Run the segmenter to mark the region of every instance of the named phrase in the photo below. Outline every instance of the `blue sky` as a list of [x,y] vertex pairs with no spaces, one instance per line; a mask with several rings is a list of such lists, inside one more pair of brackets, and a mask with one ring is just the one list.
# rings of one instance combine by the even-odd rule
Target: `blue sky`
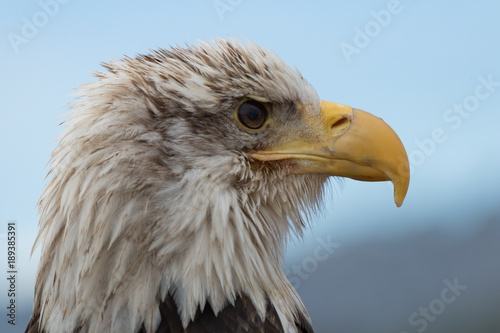
[[4,248],[7,221],[17,220],[20,269],[20,284],[25,287],[22,297],[31,297],[38,251],[29,262],[29,254],[37,229],[36,203],[43,189],[46,163],[55,144],[54,139],[61,130],[59,115],[65,112],[64,106],[72,100],[71,95],[79,84],[94,80],[90,73],[100,68],[100,62],[126,55],[132,56],[155,48],[226,36],[248,39],[274,51],[290,64],[297,67],[316,89],[322,99],[350,105],[380,116],[394,128],[406,146],[412,167],[412,178],[407,198],[402,208],[395,208],[392,197],[392,186],[387,183],[364,183],[346,180],[339,184],[334,181],[324,212],[315,219],[313,229],[306,236],[306,241],[290,249],[290,255],[298,255],[318,235],[330,234],[340,243],[375,237],[392,237],[429,228],[441,228],[447,233],[467,233],[477,227],[471,223],[477,218],[498,213],[500,197],[500,137],[498,127],[500,123],[500,3],[492,1],[471,2],[407,0],[395,1],[286,1],[275,2],[235,0],[207,1],[147,1],[137,2],[109,1],[105,2],[40,0],[17,2],[5,1],[0,4],[0,157],[1,190],[0,196],[0,240]]

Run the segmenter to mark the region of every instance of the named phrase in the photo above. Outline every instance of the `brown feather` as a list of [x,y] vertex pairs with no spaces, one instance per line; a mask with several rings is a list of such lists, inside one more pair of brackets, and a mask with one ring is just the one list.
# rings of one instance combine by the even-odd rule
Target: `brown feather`
[[[249,298],[245,296],[237,297],[234,305],[228,305],[222,311],[215,315],[210,305],[207,305],[203,311],[198,308],[194,321],[190,322],[187,328],[183,329],[181,319],[178,313],[177,305],[170,295],[160,304],[159,309],[161,316],[161,321],[155,333],[284,333],[283,329],[275,309],[269,302],[266,312],[266,317],[264,321],[259,317],[253,304]],[[44,333],[39,330],[38,322],[40,317],[38,312],[34,313],[26,329],[25,333]],[[299,333],[314,333],[313,329],[306,318],[301,318],[300,323],[295,323]],[[143,324],[137,333],[147,333]],[[81,329],[77,329],[74,333],[78,333]]]
[[[277,313],[273,306],[269,302],[266,311],[266,316],[264,320],[259,317],[253,304],[247,296],[240,296],[236,298],[234,305],[228,305],[216,315],[214,313],[210,305],[206,305],[203,311],[198,308],[194,321],[190,322],[185,331],[182,327],[182,323],[177,311],[177,307],[172,297],[169,295],[166,300],[160,303],[161,321],[156,333],[282,333],[284,332]],[[309,324],[305,317],[300,323],[295,323],[299,333],[313,333],[313,329]],[[141,327],[140,333],[146,333],[145,327]]]

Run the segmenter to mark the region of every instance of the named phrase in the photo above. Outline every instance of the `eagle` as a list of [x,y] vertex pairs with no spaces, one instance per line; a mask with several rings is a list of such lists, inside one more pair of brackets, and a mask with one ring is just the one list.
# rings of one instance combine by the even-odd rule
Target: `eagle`
[[331,177],[344,177],[364,181],[391,181],[394,185],[394,199],[397,206],[402,204],[409,185],[409,163],[403,144],[395,132],[382,119],[352,107],[322,100],[297,69],[290,67],[272,51],[248,41],[226,38],[150,51],[146,54],[109,61],[97,72],[95,81],[82,85],[64,121],[65,127],[51,158],[46,186],[39,201],[39,232],[34,247],[41,244],[41,257],[37,272],[33,310],[26,332],[148,332],[190,333],[259,332],[274,333],[313,332],[311,320],[302,302],[283,271],[284,250],[289,237],[300,236],[315,212],[321,207],[326,187]]

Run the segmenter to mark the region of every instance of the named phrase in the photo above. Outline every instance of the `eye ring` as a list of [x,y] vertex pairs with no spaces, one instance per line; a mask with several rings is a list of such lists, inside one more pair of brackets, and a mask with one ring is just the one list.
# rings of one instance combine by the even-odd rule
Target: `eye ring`
[[244,101],[239,105],[235,111],[235,118],[240,126],[247,130],[252,131],[258,131],[262,130],[269,121],[269,113],[267,107],[262,103],[255,100],[248,99]]

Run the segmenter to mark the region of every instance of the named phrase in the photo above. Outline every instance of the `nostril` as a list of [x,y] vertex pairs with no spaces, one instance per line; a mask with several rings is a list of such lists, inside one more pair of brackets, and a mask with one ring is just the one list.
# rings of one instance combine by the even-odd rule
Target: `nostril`
[[348,117],[343,117],[337,120],[331,125],[331,129],[340,128],[341,128],[349,122],[350,121],[346,118]]
[[337,137],[341,135],[350,128],[352,118],[350,114],[341,114],[334,118],[336,119],[331,119],[330,122],[331,126],[330,124],[329,130],[331,136]]

